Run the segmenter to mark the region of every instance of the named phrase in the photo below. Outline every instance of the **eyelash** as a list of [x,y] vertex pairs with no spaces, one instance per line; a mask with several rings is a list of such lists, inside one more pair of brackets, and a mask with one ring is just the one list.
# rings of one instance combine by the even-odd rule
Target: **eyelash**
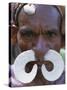
[[34,35],[32,31],[24,31],[26,32],[22,32],[22,36],[25,38],[29,39],[30,38],[31,39]]
[[53,37],[57,35],[56,34],[55,32],[46,32],[45,35],[49,37]]

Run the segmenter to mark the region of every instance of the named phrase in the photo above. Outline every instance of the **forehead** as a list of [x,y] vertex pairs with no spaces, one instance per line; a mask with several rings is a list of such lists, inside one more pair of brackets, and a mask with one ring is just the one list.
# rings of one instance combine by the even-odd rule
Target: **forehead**
[[36,11],[34,15],[29,15],[24,12],[23,7],[21,10],[19,14],[18,19],[19,26],[28,25],[35,26],[39,26],[37,25],[44,27],[46,27],[51,28],[49,27],[56,28],[57,29],[59,25],[60,19],[60,15],[57,9],[55,9],[57,8],[51,5],[35,5],[36,9]]

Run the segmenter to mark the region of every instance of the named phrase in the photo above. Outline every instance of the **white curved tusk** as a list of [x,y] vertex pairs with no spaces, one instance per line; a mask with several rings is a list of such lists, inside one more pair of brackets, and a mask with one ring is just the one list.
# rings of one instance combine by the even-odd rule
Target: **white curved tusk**
[[63,73],[64,67],[64,63],[62,59],[62,58],[59,53],[53,50],[49,50],[45,56],[44,55],[44,60],[47,61],[51,61],[53,63],[54,67],[52,71],[47,71],[45,65],[43,64],[41,68],[42,69],[42,73],[45,79],[47,79],[49,81],[54,81],[58,79],[61,75]]
[[34,7],[36,6],[32,4],[28,4],[23,7],[25,13],[27,13],[29,15],[35,14],[36,8]]
[[37,71],[37,65],[35,64],[32,69],[30,73],[26,73],[25,70],[25,66],[28,62],[33,61],[35,61],[35,56],[33,50],[27,50],[29,51],[25,51],[19,55],[16,59],[13,67],[15,76],[17,80],[21,81],[23,83],[29,83],[35,78]]

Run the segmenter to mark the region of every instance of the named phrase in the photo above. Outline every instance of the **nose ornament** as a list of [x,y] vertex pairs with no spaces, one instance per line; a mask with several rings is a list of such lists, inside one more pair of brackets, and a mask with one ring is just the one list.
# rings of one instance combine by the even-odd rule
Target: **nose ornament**
[[[28,50],[26,51],[25,51],[18,55],[14,63],[13,68],[16,79],[23,83],[28,83],[32,82],[35,78],[37,74],[37,70],[38,68],[37,63],[34,64],[32,69],[31,72],[27,73],[26,71],[25,73],[25,68],[26,64],[30,62],[30,61],[33,62],[34,61],[35,63],[36,59],[35,56],[35,52],[32,50]],[[44,56],[44,60],[46,61],[50,61],[53,65],[54,66],[52,70],[50,71],[47,70],[44,64],[41,65],[41,69],[43,77],[47,80],[50,81],[54,81],[58,79],[62,74],[64,69],[64,63],[62,58],[60,54],[54,50],[52,50],[50,49]]]

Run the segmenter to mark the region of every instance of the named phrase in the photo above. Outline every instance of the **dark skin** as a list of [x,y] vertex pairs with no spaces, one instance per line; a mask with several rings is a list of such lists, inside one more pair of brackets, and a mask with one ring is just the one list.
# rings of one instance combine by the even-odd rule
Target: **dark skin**
[[61,41],[60,26],[60,17],[59,13],[55,8],[48,6],[41,6],[36,9],[36,14],[31,16],[30,16],[26,14],[22,11],[20,13],[18,19],[19,26],[18,30],[19,28],[17,35],[17,42],[22,51],[29,49],[35,49],[35,48],[39,51],[37,52],[41,51],[43,53],[45,53],[48,49],[52,48],[50,49],[54,49],[58,51],[59,51],[61,46]]
[[[37,62],[34,63],[38,63],[38,64],[39,68],[42,64],[43,62],[43,57],[49,49],[51,49],[55,50],[59,52],[60,49],[63,45],[62,40],[61,29],[60,31],[61,21],[60,15],[59,13],[55,7],[51,6],[36,5],[36,13],[33,15],[27,15],[23,10],[23,8],[19,14],[18,19],[18,27],[17,27],[18,29],[15,35],[16,39],[16,42],[20,48],[22,52],[30,49],[33,49],[35,53],[36,59]],[[44,76],[42,76],[40,68],[38,70],[38,72],[36,78],[31,82],[33,83],[27,84],[25,85],[40,85],[49,84],[49,82],[42,77]],[[33,64],[29,64],[28,67],[31,68],[32,68]],[[30,72],[31,70],[28,71],[27,69],[27,72]],[[50,65],[48,66],[53,66],[51,65]]]

